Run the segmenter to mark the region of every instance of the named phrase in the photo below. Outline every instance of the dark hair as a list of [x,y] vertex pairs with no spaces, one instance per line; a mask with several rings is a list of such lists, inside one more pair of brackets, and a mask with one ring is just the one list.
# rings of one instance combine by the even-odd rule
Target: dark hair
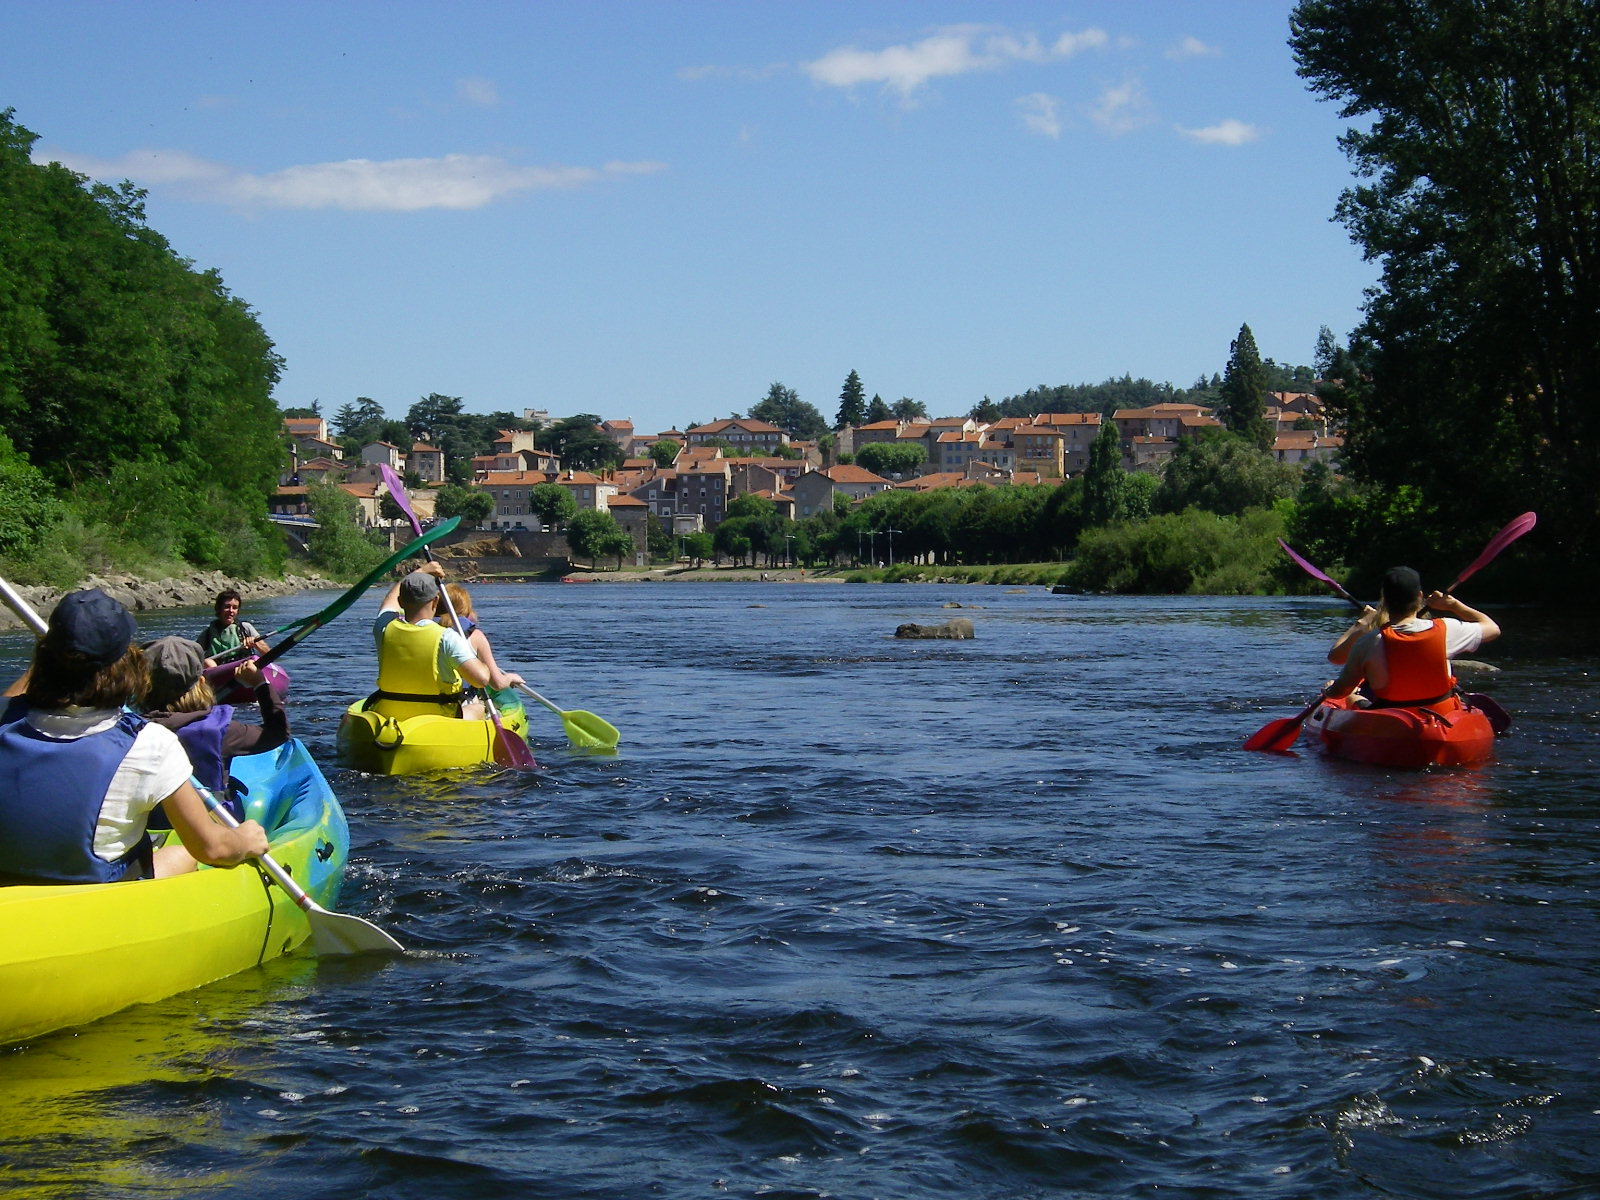
[[31,706],[41,709],[59,709],[70,705],[98,709],[118,708],[144,694],[149,682],[143,652],[132,644],[121,658],[107,666],[99,666],[78,653],[51,646],[47,640],[41,640],[36,649],[24,696]]
[[1382,603],[1392,620],[1409,609],[1415,609],[1422,595],[1421,577],[1413,568],[1401,566],[1392,568],[1384,576],[1381,587]]
[[219,610],[225,602],[230,600],[239,602],[242,606],[242,597],[238,591],[230,588],[222,591],[217,594],[214,600],[214,611]]

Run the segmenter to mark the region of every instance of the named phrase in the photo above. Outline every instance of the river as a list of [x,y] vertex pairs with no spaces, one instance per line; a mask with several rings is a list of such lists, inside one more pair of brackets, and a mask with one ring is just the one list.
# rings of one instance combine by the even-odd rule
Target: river
[[[499,659],[564,707],[594,710],[623,731],[616,757],[571,753],[552,714],[529,710],[538,774],[483,770],[407,780],[363,777],[334,763],[337,713],[373,680],[367,601],[291,653],[293,721],[344,799],[355,845],[340,909],[380,923],[413,950],[403,961],[292,959],[0,1055],[0,1194],[39,1197],[709,1197],[1575,1197],[1600,1195],[1600,798],[1594,785],[1600,703],[1593,632],[1538,610],[1494,610],[1507,630],[1466,677],[1516,716],[1492,763],[1472,771],[1396,772],[1326,760],[1303,738],[1295,755],[1246,754],[1239,743],[1268,720],[1297,712],[1328,673],[1322,657],[1348,613],[1325,599],[1059,597],[1039,588],[667,583],[479,586],[473,593]],[[247,617],[266,630],[328,603],[317,593],[253,603]],[[897,624],[972,618],[972,641],[895,641]],[[144,635],[199,632],[205,612],[144,614]],[[0,667],[14,674],[28,643],[0,636]]]

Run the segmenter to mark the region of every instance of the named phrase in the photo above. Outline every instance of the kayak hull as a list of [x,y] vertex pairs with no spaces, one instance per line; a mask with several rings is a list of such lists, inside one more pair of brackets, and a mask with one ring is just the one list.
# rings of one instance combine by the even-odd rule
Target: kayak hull
[[[252,864],[227,869],[208,867],[167,879],[93,885],[14,886],[0,890],[0,1044],[8,1044],[104,1017],[131,1005],[158,1000],[210,983],[291,951],[306,941],[310,931],[304,912]],[[246,788],[245,811],[268,830],[272,854],[324,908],[336,904],[348,852],[348,824],[339,802],[304,746],[294,739],[273,751],[234,759],[230,771]]]
[[1473,765],[1491,758],[1496,734],[1487,715],[1479,709],[1454,698],[1432,706],[1366,709],[1348,705],[1344,699],[1324,701],[1308,718],[1308,728],[1319,736],[1327,753],[1352,761],[1399,768]]
[[[340,760],[356,769],[379,775],[407,775],[494,763],[497,731],[492,720],[471,721],[447,716],[423,715],[396,721],[362,709],[363,700],[348,707],[337,732]],[[514,736],[525,737],[527,715],[513,693],[506,692],[507,703],[496,702],[504,728]]]

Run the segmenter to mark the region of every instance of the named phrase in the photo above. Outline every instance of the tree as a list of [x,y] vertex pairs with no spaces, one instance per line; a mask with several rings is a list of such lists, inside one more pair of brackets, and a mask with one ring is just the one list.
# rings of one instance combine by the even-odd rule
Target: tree
[[330,425],[333,432],[344,439],[354,440],[363,444],[375,440],[378,429],[387,418],[384,409],[374,400],[368,397],[357,397],[355,402],[341,405],[335,412]]
[[773,382],[763,400],[750,409],[750,417],[776,426],[786,431],[793,440],[814,441],[829,431],[826,420],[815,407],[801,400],[795,391],[778,382]]
[[1578,51],[1598,38],[1595,4],[1584,0],[1421,0],[1397,7],[1378,0],[1303,0],[1292,12],[1290,46],[1311,91],[1340,104],[1340,115],[1357,121],[1341,138],[1360,182],[1343,193],[1335,214],[1382,273],[1351,340],[1349,362],[1365,374],[1344,376],[1329,405],[1347,426],[1346,468],[1390,490],[1415,485],[1471,546],[1510,511],[1537,505],[1569,562],[1594,561],[1600,518],[1593,501],[1592,460],[1600,429],[1600,375],[1593,366],[1600,326],[1600,83],[1595,55]]
[[673,561],[676,557],[677,547],[670,532],[659,516],[653,512],[646,512],[646,547],[649,558],[656,561]]
[[463,525],[477,526],[490,517],[494,510],[493,498],[484,491],[449,482],[439,489],[435,498],[435,515],[442,520],[457,516],[461,517]]
[[601,418],[594,414],[580,414],[555,422],[538,433],[536,444],[557,454],[565,467],[582,470],[598,470],[621,465],[625,458],[622,448],[600,429]]
[[579,512],[577,502],[568,488],[552,483],[540,483],[529,490],[529,509],[539,517],[541,524],[550,529],[558,529],[576,518]]
[[355,498],[334,483],[318,482],[307,487],[307,502],[317,525],[307,533],[308,550],[313,562],[323,571],[337,579],[353,580],[375,567],[387,556],[387,550],[359,528],[359,506]]
[[865,423],[866,403],[863,386],[857,372],[853,368],[847,377],[840,394],[840,403],[833,428],[838,429],[857,426]]
[[871,424],[893,419],[894,413],[886,403],[882,400],[880,396],[875,394],[868,406],[866,414],[866,423]]
[[570,551],[575,556],[588,559],[592,567],[600,557],[617,556],[620,570],[621,558],[634,550],[633,539],[618,525],[611,513],[594,510],[582,510],[574,515],[568,524],[565,533]]
[[670,468],[675,461],[682,448],[680,443],[672,439],[662,439],[653,443],[649,449],[649,454],[658,467],[664,468]]
[[925,404],[909,397],[903,397],[892,406],[891,414],[894,418],[907,421],[914,420],[924,420],[928,418],[928,414]]
[[1178,513],[1193,507],[1221,515],[1238,515],[1250,508],[1269,507],[1278,499],[1294,495],[1301,483],[1299,467],[1279,462],[1240,437],[1212,429],[1202,436],[1181,439],[1165,468],[1153,500],[1157,512]]
[[1082,517],[1086,526],[1098,526],[1116,519],[1119,514],[1118,500],[1122,473],[1120,435],[1114,421],[1106,420],[1102,424],[1090,448],[1088,464],[1083,476]]
[[683,540],[685,554],[693,560],[695,566],[698,567],[706,560],[715,554],[714,539],[709,532],[701,530],[686,535]]
[[926,447],[919,442],[870,442],[860,446],[855,455],[855,462],[865,469],[887,478],[898,478],[915,472],[927,459]]
[[1264,415],[1267,377],[1250,327],[1246,324],[1241,326],[1238,336],[1230,345],[1230,357],[1224,373],[1217,409],[1226,428],[1252,442],[1263,451],[1270,449],[1273,438],[1272,430]]

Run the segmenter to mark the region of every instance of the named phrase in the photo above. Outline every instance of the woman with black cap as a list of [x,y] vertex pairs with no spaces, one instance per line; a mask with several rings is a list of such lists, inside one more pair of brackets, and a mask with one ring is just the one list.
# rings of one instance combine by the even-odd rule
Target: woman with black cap
[[[225,868],[268,852],[267,835],[254,820],[231,829],[213,821],[189,779],[192,767],[176,735],[124,708],[144,691],[146,676],[143,654],[133,642],[137,626],[126,608],[97,588],[70,593],[57,605],[27,673],[6,693],[13,697],[0,718],[0,883],[91,883],[173,875],[194,869],[198,861]],[[151,811],[159,805],[177,832],[182,844],[154,849],[146,830]]]

